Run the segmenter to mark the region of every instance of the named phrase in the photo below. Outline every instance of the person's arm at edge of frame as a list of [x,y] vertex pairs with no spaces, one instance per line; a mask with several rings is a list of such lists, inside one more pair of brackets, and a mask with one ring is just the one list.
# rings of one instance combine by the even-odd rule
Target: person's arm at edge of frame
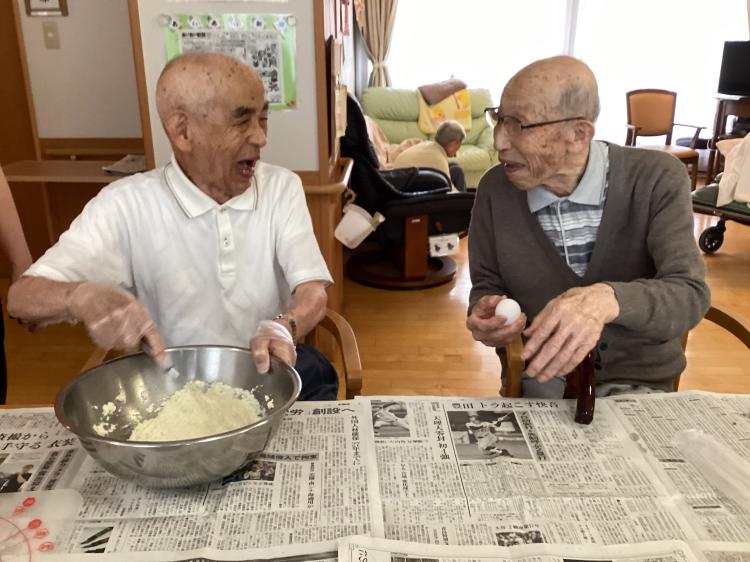
[[10,188],[1,168],[0,169],[0,249],[9,259],[12,269],[11,280],[15,281],[31,266],[32,259],[23,231]]
[[607,282],[614,290],[620,309],[619,314],[612,322],[651,338],[668,339],[680,337],[700,322],[710,306],[711,300],[710,290],[705,280],[705,264],[693,236],[693,218],[688,177],[683,163],[664,158],[667,164],[652,196],[652,215],[647,244],[656,268],[656,276],[652,279],[639,279],[629,282]]

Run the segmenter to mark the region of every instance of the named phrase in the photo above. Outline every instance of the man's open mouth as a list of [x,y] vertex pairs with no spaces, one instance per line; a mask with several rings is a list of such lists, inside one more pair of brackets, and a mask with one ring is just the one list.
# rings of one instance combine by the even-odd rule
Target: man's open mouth
[[247,159],[243,160],[240,160],[236,165],[237,172],[242,176],[248,178],[248,179],[252,177],[257,160],[251,159]]
[[501,161],[501,163],[505,169],[506,173],[512,173],[521,169],[525,166],[520,163],[509,161]]

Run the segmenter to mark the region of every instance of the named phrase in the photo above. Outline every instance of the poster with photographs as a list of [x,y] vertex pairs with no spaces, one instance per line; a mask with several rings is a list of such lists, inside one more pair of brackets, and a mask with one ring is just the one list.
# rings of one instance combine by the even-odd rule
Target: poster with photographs
[[177,15],[165,16],[165,39],[168,61],[180,54],[199,51],[206,52],[220,52],[235,57],[255,70],[263,80],[266,96],[270,110],[296,109],[297,101],[295,66],[296,46],[295,16],[290,14],[222,14],[218,15]]

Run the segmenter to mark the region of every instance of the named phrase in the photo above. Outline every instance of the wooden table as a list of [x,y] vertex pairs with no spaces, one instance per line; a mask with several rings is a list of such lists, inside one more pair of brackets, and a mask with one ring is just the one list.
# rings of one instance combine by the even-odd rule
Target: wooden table
[[56,242],[56,236],[54,230],[47,183],[68,183],[81,184],[81,183],[106,185],[124,176],[108,173],[102,170],[101,166],[112,165],[113,161],[57,160],[27,160],[16,162],[2,167],[8,182],[42,183],[42,204],[45,218],[45,222],[50,245]]

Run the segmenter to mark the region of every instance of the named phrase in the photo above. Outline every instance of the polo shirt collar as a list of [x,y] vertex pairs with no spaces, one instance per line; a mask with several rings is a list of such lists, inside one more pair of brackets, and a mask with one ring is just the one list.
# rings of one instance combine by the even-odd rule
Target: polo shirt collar
[[181,168],[173,153],[170,162],[165,166],[164,173],[167,185],[185,214],[190,218],[195,218],[212,210],[222,207],[228,207],[241,211],[249,211],[257,209],[258,193],[258,174],[262,168],[262,163],[257,161],[255,172],[249,187],[242,193],[234,197],[222,205],[219,204],[196,186],[187,176]]
[[570,195],[563,197],[558,197],[547,189],[541,186],[534,188],[527,193],[527,202],[531,213],[535,213],[544,208],[559,201],[566,200],[579,204],[593,206],[600,206],[606,184],[607,164],[607,148],[605,143],[598,141],[591,141],[588,162],[583,175],[577,187]]

